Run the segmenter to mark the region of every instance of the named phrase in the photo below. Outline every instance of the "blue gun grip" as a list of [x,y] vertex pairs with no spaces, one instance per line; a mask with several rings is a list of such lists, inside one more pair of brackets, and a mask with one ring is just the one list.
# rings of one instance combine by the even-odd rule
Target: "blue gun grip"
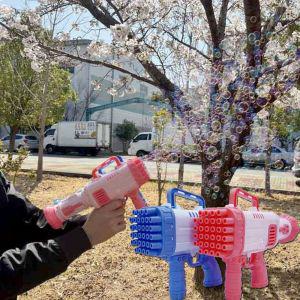
[[182,256],[178,255],[179,256],[174,256],[170,257],[169,262],[169,287],[170,299],[173,300],[182,300],[185,298],[186,292],[186,283],[184,267],[185,262]]
[[206,287],[213,287],[217,286],[222,285],[223,280],[222,279],[222,275],[218,264],[215,258],[215,257],[205,255],[201,255],[200,262],[201,260],[201,265],[204,273],[204,277],[203,284]]

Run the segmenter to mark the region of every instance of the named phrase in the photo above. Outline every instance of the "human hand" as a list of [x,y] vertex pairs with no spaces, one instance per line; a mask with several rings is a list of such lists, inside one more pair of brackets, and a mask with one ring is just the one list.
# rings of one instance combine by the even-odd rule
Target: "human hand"
[[117,199],[119,200],[114,200],[103,206],[99,208],[95,209],[91,212],[82,228],[87,235],[93,247],[94,246],[100,243],[104,242],[119,232],[125,230],[126,226],[124,217],[125,211],[124,204],[125,206],[125,199]]

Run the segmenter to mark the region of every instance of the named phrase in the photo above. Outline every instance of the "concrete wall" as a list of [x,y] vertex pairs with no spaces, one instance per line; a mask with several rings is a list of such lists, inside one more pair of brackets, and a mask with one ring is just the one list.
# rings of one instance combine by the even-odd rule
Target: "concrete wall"
[[[83,116],[83,121],[85,117],[84,111],[86,106],[93,107],[105,104],[124,100],[137,97],[146,99],[150,99],[153,93],[158,91],[158,89],[146,83],[134,80],[131,86],[134,90],[132,93],[128,94],[113,96],[106,91],[112,87],[112,82],[120,79],[125,75],[121,72],[104,67],[83,63],[79,63],[73,68],[69,68],[72,72],[72,84],[79,97],[80,101],[76,108],[68,107],[69,111],[75,111],[75,119],[78,120]],[[151,106],[147,104],[131,104],[112,109],[109,109],[97,112],[91,115],[91,119],[101,123],[113,124],[113,131],[117,124],[121,124],[125,119],[134,122],[137,128],[143,130],[152,130],[152,120],[153,110]],[[123,58],[116,59],[123,63],[128,71],[141,73],[143,69],[142,65],[137,61],[133,59]],[[76,45],[68,44],[65,49],[70,52],[75,52],[77,46],[79,53],[85,52],[89,42],[88,40],[82,40]],[[113,151],[121,151],[122,145],[117,137],[113,137]],[[101,89],[97,90],[93,89],[93,82],[101,82]],[[107,61],[117,60],[113,57],[100,58]],[[113,120],[111,123],[111,110],[113,116]],[[66,112],[66,116],[74,113]]]

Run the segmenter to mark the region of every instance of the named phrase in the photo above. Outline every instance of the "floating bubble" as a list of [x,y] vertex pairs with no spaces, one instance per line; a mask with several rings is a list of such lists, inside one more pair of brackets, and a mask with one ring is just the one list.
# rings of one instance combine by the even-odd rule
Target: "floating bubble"
[[221,126],[221,124],[218,120],[214,120],[211,125],[213,130],[216,131],[220,130]]
[[217,155],[218,153],[218,149],[214,146],[209,146],[206,151],[206,154],[210,156],[214,156],[213,157]]
[[239,126],[236,127],[236,132],[239,134],[243,132],[243,127]]
[[226,179],[225,181],[224,179],[224,185],[229,185],[230,183],[230,179]]
[[249,104],[246,102],[242,102],[238,104],[238,112],[240,113],[244,113],[248,111],[249,109]]
[[240,154],[235,154],[234,157],[235,160],[239,160],[241,158]]
[[252,23],[256,23],[257,21],[257,17],[255,16],[251,16],[250,19],[251,24]]
[[220,191],[220,187],[218,186],[214,186],[213,188],[214,192],[218,193]]

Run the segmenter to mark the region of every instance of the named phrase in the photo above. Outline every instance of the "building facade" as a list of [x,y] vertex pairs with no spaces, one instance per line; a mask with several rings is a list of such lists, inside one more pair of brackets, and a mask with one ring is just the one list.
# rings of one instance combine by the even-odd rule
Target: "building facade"
[[[98,65],[94,65],[84,62],[80,62],[69,69],[72,75],[72,85],[78,96],[79,100],[75,108],[73,103],[68,103],[65,115],[66,119],[81,120],[86,120],[87,116],[91,120],[101,123],[110,124],[111,128],[112,143],[111,146],[113,151],[122,151],[122,142],[115,136],[114,131],[117,125],[122,123],[126,120],[134,122],[139,131],[152,131],[152,118],[154,107],[148,103],[133,103],[123,105],[126,100],[135,98],[144,99],[151,99],[152,94],[159,91],[158,89],[146,83],[134,80],[128,89],[119,86],[115,87],[116,82],[121,82],[124,77],[122,72],[114,70]],[[139,62],[131,58],[118,58],[111,56],[102,59],[109,61],[114,61],[121,62],[124,67],[129,71],[139,73],[143,72],[143,68]],[[80,54],[86,52],[91,40],[77,40],[66,43],[66,51],[73,54],[75,51]],[[114,108],[112,107],[96,111],[93,109],[93,113],[87,114],[88,109],[105,105],[108,107],[116,102],[123,103],[119,106]],[[111,89],[116,91],[113,95],[109,92]]]

